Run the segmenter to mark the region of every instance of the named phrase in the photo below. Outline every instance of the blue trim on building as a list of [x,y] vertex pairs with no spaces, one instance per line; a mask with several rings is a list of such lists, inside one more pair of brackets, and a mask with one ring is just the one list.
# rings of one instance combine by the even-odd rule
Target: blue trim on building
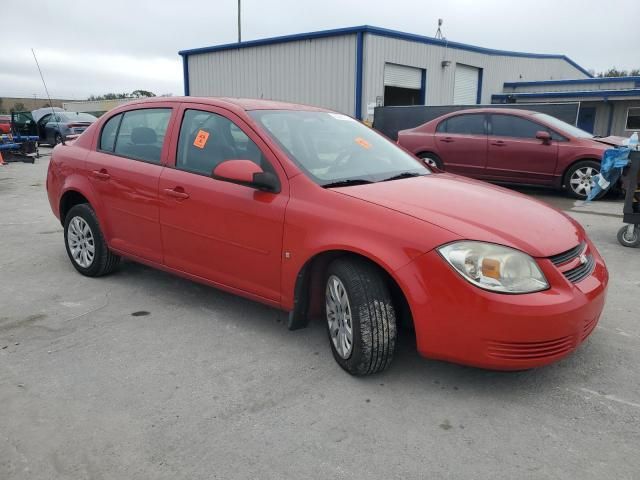
[[419,104],[422,105],[426,105],[426,73],[426,69],[421,69],[421,87],[419,99]]
[[602,97],[606,98],[613,97],[640,96],[640,89],[628,89],[626,90],[605,90],[583,91],[577,91],[573,92],[569,91],[559,92],[546,92],[524,93],[516,93],[496,94],[492,95],[492,100],[507,100],[510,98],[524,99],[533,98],[561,98]]
[[587,84],[592,84],[628,82],[635,82],[637,87],[640,82],[640,76],[628,76],[626,77],[609,77],[597,78],[579,79],[557,80],[532,81],[518,82],[506,82],[503,84],[504,88],[512,88],[532,86],[553,85],[564,85]]
[[362,119],[362,96],[363,74],[363,48],[364,50],[363,36],[363,32],[357,32],[356,37],[356,58],[355,81],[355,117],[360,120]]
[[589,77],[593,77],[589,72],[564,55],[552,54],[539,54],[492,49],[454,42],[377,27],[364,25],[360,26],[281,36],[263,39],[192,49],[183,50],[178,53],[184,57],[190,55],[259,46],[337,36],[362,33],[368,33],[380,36],[409,41],[480,53],[493,56],[506,56],[532,58],[559,59],[564,60]]
[[483,68],[479,68],[478,71],[478,83],[476,99],[476,104],[481,104],[482,96],[483,73]]
[[182,56],[183,64],[183,72],[184,92],[184,96],[189,96],[190,87],[189,86],[189,73],[188,60],[188,56],[184,55]]

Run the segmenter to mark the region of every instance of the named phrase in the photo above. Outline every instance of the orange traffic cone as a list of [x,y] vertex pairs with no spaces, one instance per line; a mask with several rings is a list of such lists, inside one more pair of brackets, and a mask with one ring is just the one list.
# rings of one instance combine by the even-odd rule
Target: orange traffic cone
[[3,159],[3,157],[1,151],[0,152],[0,166],[5,166],[6,164]]

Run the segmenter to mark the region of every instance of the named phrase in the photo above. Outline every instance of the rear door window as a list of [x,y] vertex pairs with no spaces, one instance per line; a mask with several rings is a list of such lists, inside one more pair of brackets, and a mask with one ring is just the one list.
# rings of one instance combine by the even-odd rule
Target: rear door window
[[459,115],[450,117],[444,122],[438,125],[437,131],[440,133],[459,134],[472,135],[485,135],[485,115],[481,114],[468,114],[464,115]]
[[124,113],[119,126],[113,151],[115,154],[156,164],[161,164],[161,152],[171,114],[171,108],[154,108],[128,111]]
[[514,115],[509,115],[495,114],[491,116],[492,136],[519,138],[535,139],[537,131],[547,131],[551,133],[547,128],[539,124],[519,117]]

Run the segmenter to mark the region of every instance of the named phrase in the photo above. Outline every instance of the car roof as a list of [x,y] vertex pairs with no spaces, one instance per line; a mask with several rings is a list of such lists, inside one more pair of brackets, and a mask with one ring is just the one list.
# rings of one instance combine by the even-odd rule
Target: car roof
[[133,100],[125,105],[140,104],[144,104],[165,102],[174,103],[193,103],[206,104],[225,108],[240,109],[245,111],[258,110],[286,110],[331,112],[329,110],[317,107],[300,104],[271,100],[243,98],[221,97],[201,97],[189,96],[187,97],[156,97]]
[[521,115],[532,115],[540,112],[525,109],[505,108],[494,108],[488,107],[486,108],[479,108],[458,110],[454,112],[450,112],[451,115],[455,114],[468,113],[503,113]]

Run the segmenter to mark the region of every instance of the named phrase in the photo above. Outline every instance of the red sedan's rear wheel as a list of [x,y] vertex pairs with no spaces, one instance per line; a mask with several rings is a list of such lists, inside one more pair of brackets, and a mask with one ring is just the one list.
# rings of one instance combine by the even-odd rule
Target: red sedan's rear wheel
[[426,152],[419,154],[419,158],[421,158],[427,166],[434,167],[438,169],[443,170],[443,165],[441,160],[438,156],[430,152]]

